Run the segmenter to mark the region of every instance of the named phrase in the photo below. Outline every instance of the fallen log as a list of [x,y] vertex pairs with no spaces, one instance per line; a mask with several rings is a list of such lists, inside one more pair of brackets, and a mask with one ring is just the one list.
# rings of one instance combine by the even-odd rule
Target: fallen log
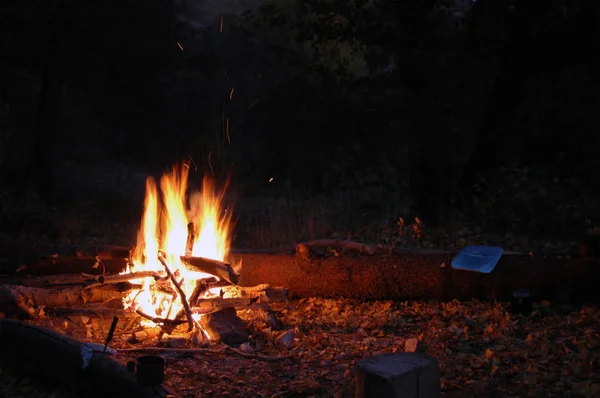
[[[98,351],[90,351],[90,343],[84,343],[49,329],[32,325],[21,321],[5,319],[0,319],[0,356],[7,366],[14,367],[21,371],[46,380],[59,381],[73,389],[76,395],[97,397],[114,396],[139,397],[141,398],[175,396],[174,392],[163,386],[151,387],[144,387],[137,382],[135,373],[127,371],[125,363],[111,355],[102,355],[102,345]],[[84,357],[83,352],[89,353],[87,365]]]
[[0,285],[0,311],[8,314],[23,315],[27,315],[31,317],[35,317],[39,315],[39,308],[44,307],[57,307],[77,305],[81,305],[89,303],[106,303],[114,300],[120,303],[123,297],[123,291],[114,285],[103,285],[83,287],[69,287],[57,289],[49,289],[11,285]]
[[[243,269],[239,277],[229,266],[222,269],[236,276],[237,284],[247,288],[266,283],[272,286],[282,286],[288,289],[291,297],[341,297],[365,299],[426,299],[431,298],[444,300],[481,298],[486,299],[510,299],[514,290],[521,288],[529,288],[535,297],[552,299],[558,295],[565,299],[577,300],[581,297],[600,295],[600,258],[579,258],[571,259],[565,256],[530,256],[515,254],[504,254],[491,275],[453,269],[449,266],[454,253],[437,251],[413,251],[400,253],[367,255],[308,257],[284,254],[267,254],[235,253],[230,256],[231,263],[243,262]],[[74,258],[68,262],[81,271],[83,266],[82,259]],[[119,273],[125,269],[126,263],[121,268],[107,269],[109,273]],[[225,264],[201,258],[202,264]]]
[[489,299],[511,299],[513,291],[522,288],[529,288],[536,298],[564,300],[556,295],[567,291],[567,299],[575,300],[598,297],[600,280],[600,259],[572,259],[560,256],[534,257],[519,255],[504,255],[492,273],[484,274],[450,268],[451,254],[438,252],[430,253],[425,251],[412,253],[362,256],[328,256],[317,258],[280,254],[232,254],[231,262],[243,260],[243,269],[239,279],[239,286],[252,286],[261,283],[287,287],[291,297],[341,297],[363,299],[414,299],[469,300],[474,298]]
[[200,257],[190,257],[182,256],[181,261],[200,272],[207,273],[218,277],[232,284],[237,284],[239,276],[229,264],[224,262]]

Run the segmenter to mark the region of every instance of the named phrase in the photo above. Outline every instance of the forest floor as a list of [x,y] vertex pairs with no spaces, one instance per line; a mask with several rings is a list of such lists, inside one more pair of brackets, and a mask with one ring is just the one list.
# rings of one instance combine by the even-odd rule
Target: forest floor
[[[442,394],[447,397],[521,397],[525,396],[562,397],[591,397],[600,395],[600,309],[596,306],[568,306],[556,307],[546,301],[536,303],[532,314],[528,316],[510,314],[507,303],[461,302],[397,302],[385,301],[365,302],[343,299],[308,298],[272,305],[275,315],[283,327],[278,331],[267,328],[259,322],[250,322],[251,339],[245,350],[281,360],[264,361],[259,358],[246,358],[214,346],[209,354],[164,354],[168,359],[165,384],[177,390],[183,397],[352,397],[354,393],[356,363],[363,358],[379,354],[419,350],[437,358],[440,364]],[[3,368],[0,389],[4,397],[70,397],[69,389],[41,383]],[[47,318],[35,322],[84,340],[99,342],[105,338],[107,331],[86,319],[70,318],[65,321]],[[112,348],[140,348],[140,344],[132,345],[119,338],[118,330]],[[277,343],[277,337],[285,333],[292,334],[294,339],[285,344]],[[141,344],[152,348],[158,345],[154,338]],[[129,360],[140,354],[125,353],[123,359]]]

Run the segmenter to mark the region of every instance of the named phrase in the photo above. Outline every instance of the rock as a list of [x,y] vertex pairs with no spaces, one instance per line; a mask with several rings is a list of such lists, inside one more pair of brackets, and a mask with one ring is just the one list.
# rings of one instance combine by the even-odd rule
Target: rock
[[201,318],[200,323],[202,327],[208,335],[211,341],[216,342],[222,342],[226,344],[238,344],[247,341],[249,334],[244,323],[237,315],[235,309],[231,308],[226,308],[226,309],[207,315]]
[[405,346],[404,348],[405,352],[410,353],[421,353],[425,352],[426,349],[425,344],[419,341],[418,338],[410,338],[405,341]]
[[293,344],[294,340],[294,331],[295,330],[291,329],[285,332],[284,332],[277,336],[275,340],[275,344],[280,347],[290,348]]

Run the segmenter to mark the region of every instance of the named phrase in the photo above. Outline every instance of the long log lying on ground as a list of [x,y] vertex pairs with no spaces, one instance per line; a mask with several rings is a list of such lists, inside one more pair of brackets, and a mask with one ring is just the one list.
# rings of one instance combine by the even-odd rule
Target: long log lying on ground
[[537,297],[565,299],[576,299],[597,293],[600,282],[600,259],[572,259],[556,257],[531,257],[523,255],[504,255],[491,275],[453,269],[449,266],[452,259],[450,254],[437,252],[431,253],[421,252],[388,255],[323,257],[319,258],[277,254],[239,254],[232,256],[231,262],[242,260],[243,264],[239,285],[246,286],[267,283],[273,286],[283,286],[289,289],[290,296],[308,297],[313,296],[338,296],[350,298],[383,299],[406,299],[431,298],[444,300],[481,298],[498,299],[510,298],[512,291],[521,288],[530,288]]
[[[269,254],[235,253],[229,260],[233,265],[242,260],[242,269],[238,281],[240,286],[251,286],[266,283],[287,288],[291,297],[338,296],[350,298],[393,299],[433,298],[437,299],[508,298],[513,290],[525,287],[533,290],[534,296],[552,298],[556,295],[571,296],[576,300],[578,295],[593,294],[600,283],[600,258],[574,259],[557,256],[548,257],[505,254],[491,274],[483,274],[453,269],[449,266],[454,254],[437,251],[415,251],[407,253],[393,253],[389,255],[347,255],[325,257]],[[87,260],[76,258],[62,258],[63,263],[80,270]],[[120,265],[116,263],[107,264],[106,272],[113,274],[124,271],[126,263]]]
[[135,374],[127,371],[125,364],[119,360],[109,355],[104,355],[100,352],[93,352],[92,356],[87,367],[83,368],[82,349],[84,343],[49,329],[14,320],[0,319],[0,358],[4,360],[8,366],[14,367],[23,372],[48,380],[62,382],[75,390],[79,396],[91,396],[96,397],[117,396],[146,398],[155,397],[164,397],[174,393],[161,386],[155,387],[145,387],[137,383]]

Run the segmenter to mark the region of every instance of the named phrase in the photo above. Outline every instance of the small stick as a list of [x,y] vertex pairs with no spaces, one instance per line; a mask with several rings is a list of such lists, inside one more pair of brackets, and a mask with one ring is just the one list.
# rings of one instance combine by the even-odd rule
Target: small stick
[[191,331],[194,327],[192,315],[186,296],[181,287],[177,282],[173,274],[169,268],[164,257],[163,253],[159,251],[158,258],[161,263],[162,264],[179,294],[185,311],[188,323],[188,330]]
[[191,354],[210,353],[222,353],[222,350],[206,349],[199,348],[193,349],[166,348],[161,347],[141,347],[143,348],[120,349],[117,351],[120,353],[179,353],[183,354],[187,353]]
[[108,346],[108,345],[112,340],[117,324],[119,318],[116,316],[114,316],[106,340],[102,354],[104,355]]
[[134,348],[132,349],[119,349],[118,353],[164,353],[187,354],[221,353],[225,351],[230,351],[246,358],[256,359],[268,362],[275,362],[291,358],[290,354],[286,356],[270,356],[258,354],[245,353],[239,350],[226,345],[222,345],[223,350],[205,349],[164,348],[160,347]]
[[256,354],[248,353],[247,353],[226,345],[224,345],[225,349],[232,352],[244,357],[249,358],[262,360],[268,362],[275,362],[291,358],[291,355],[273,357],[255,353]]

